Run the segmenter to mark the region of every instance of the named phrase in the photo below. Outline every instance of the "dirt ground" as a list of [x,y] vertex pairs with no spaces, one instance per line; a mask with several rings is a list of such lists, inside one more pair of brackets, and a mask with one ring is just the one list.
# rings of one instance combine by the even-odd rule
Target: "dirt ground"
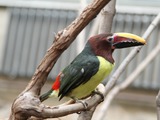
[[[145,92],[138,92],[138,96],[135,92],[133,93],[123,92],[113,101],[107,113],[106,112],[106,116],[105,120],[150,120],[156,120],[156,113],[155,100],[156,92],[150,93],[149,94]],[[0,80],[0,120],[8,120],[8,119],[10,112],[11,105],[13,101],[20,92],[24,89],[27,84],[27,79],[18,79],[5,78],[1,77]],[[72,115],[71,115],[60,118],[62,120],[74,120],[76,119],[78,115],[76,114]],[[44,103],[48,105],[53,105],[53,100],[55,104],[55,98],[51,98]],[[50,88],[51,84],[49,81],[48,83],[46,83],[43,90],[41,91],[46,91]],[[56,99],[56,101],[58,104],[59,102]],[[59,120],[59,118],[57,119],[58,120]],[[50,120],[52,119],[47,119]],[[94,120],[94,116],[93,119]]]

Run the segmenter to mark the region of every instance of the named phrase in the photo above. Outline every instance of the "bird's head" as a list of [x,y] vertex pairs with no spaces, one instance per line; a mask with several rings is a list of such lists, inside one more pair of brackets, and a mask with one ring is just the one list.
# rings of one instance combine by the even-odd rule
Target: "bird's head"
[[142,38],[136,35],[128,33],[113,33],[108,34],[101,34],[94,36],[89,39],[89,42],[92,48],[92,49],[96,55],[102,56],[107,59],[111,62],[113,63],[114,61],[112,57],[112,52],[116,49],[118,49],[130,47],[138,46],[146,44],[146,41]]
[[112,49],[118,49],[130,47],[138,46],[146,44],[146,41],[142,38],[136,35],[129,33],[111,33],[109,34],[101,34],[91,37],[90,40],[93,44],[97,44],[98,46],[103,44],[105,46],[106,44],[106,47],[110,47]]

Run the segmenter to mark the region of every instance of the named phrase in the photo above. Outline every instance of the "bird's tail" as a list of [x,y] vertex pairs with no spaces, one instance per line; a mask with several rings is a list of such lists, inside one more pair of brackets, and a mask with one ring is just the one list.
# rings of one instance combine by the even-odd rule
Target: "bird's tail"
[[42,102],[50,97],[54,96],[57,97],[58,95],[59,89],[58,91],[56,90],[50,89],[52,90],[50,90],[47,92],[40,96],[40,101]]

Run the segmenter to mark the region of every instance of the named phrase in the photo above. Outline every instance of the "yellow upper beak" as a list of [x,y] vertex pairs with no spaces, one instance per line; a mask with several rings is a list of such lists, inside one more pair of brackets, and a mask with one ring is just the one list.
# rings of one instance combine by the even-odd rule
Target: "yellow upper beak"
[[138,36],[134,34],[128,33],[115,33],[116,36],[117,34],[117,36],[126,38],[136,40],[138,42],[143,43],[141,44],[146,44],[146,42],[143,38]]

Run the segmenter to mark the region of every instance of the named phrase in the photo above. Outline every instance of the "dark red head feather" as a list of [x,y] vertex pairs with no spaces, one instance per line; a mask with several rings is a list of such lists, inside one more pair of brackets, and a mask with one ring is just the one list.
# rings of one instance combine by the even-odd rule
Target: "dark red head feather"
[[94,36],[89,39],[89,43],[91,46],[92,50],[95,54],[97,56],[101,56],[105,58],[107,60],[112,63],[114,63],[114,58],[113,60],[112,54],[114,50],[112,47],[112,46],[108,38],[113,35],[111,34],[100,34],[95,36]]

